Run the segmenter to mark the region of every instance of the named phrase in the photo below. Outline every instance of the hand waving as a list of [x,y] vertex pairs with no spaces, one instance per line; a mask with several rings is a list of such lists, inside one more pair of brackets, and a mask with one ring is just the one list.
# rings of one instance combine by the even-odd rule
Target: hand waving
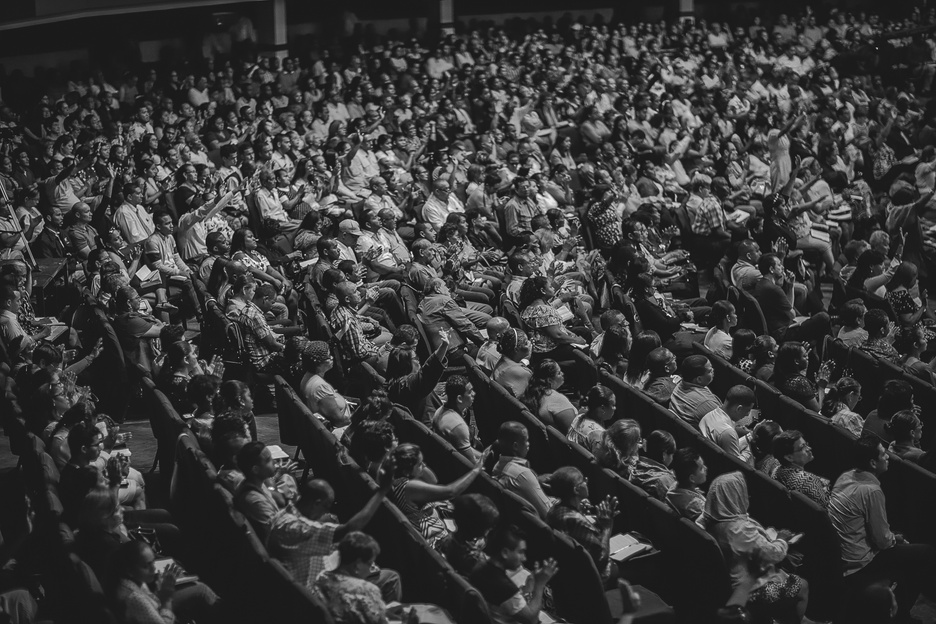
[[552,557],[541,562],[537,562],[534,566],[533,575],[536,581],[540,583],[547,583],[558,571],[558,564]]

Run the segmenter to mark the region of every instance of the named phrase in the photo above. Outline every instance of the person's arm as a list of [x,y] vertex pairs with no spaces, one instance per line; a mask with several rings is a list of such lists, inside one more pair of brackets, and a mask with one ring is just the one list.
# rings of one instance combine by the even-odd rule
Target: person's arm
[[544,520],[551,506],[551,502],[544,492],[539,481],[535,476],[532,471],[524,470],[518,475],[517,480],[519,490],[523,493],[522,498],[531,504],[539,517]]
[[543,607],[543,597],[545,588],[549,581],[558,572],[558,566],[554,559],[549,558],[542,563],[535,563],[533,571],[533,589],[530,599],[520,611],[513,615],[514,619],[523,624],[538,624],[540,612]]
[[876,550],[884,550],[894,546],[896,539],[895,535],[891,532],[887,518],[884,493],[880,488],[874,488],[868,492],[865,498],[865,505],[867,512],[868,539],[872,548]]
[[406,486],[406,496],[416,504],[424,504],[449,500],[463,493],[479,475],[485,461],[490,454],[490,448],[482,454],[474,468],[458,479],[447,485],[430,484],[419,480],[410,479]]
[[443,313],[446,319],[459,334],[465,338],[479,345],[484,342],[484,338],[472,322],[468,318],[462,309],[450,298],[443,309]]
[[562,324],[546,326],[537,329],[559,344],[572,344],[583,345],[587,344],[585,339],[567,330]]
[[143,333],[140,337],[150,339],[159,337],[164,325],[161,321],[155,320],[151,325],[147,331]]
[[234,192],[230,191],[222,197],[212,206],[211,202],[207,202],[194,211],[190,213],[194,217],[185,220],[185,226],[183,229],[183,219],[188,215],[183,215],[179,220],[179,230],[186,230],[201,222],[209,219],[217,214],[228,205],[233,198]]
[[341,525],[335,530],[334,537],[334,541],[340,541],[347,533],[363,530],[376,513],[391,488],[392,482],[392,473],[388,468],[390,466],[382,466],[377,478],[380,488],[375,492],[362,509],[353,516],[345,523]]

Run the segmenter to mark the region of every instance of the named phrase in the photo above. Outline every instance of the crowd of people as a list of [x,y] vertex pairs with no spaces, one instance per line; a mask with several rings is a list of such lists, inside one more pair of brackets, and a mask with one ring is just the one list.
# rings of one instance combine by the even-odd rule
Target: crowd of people
[[[149,506],[146,482],[123,451],[131,438],[95,404],[116,373],[96,363],[104,347],[76,317],[55,345],[31,302],[34,258],[61,259],[83,306],[112,327],[129,369],[131,386],[150,377],[189,426],[267,549],[344,624],[384,623],[386,604],[400,600],[406,577],[374,565],[380,548],[366,527],[385,497],[482,593],[496,622],[529,624],[548,611],[555,560],[525,565],[525,539],[484,496],[467,491],[484,470],[552,527],[585,546],[608,588],[621,576],[608,554],[617,501],[590,501],[587,480],[575,467],[537,475],[528,463],[529,433],[520,422],[505,422],[492,449],[481,448],[472,414],[475,392],[468,378],[447,371],[470,354],[491,379],[606,466],[712,534],[731,568],[733,593],[719,615],[726,621],[803,622],[810,586],[796,571],[797,534],[765,527],[748,514],[748,493],[740,472],[709,479],[703,459],[664,431],[643,432],[607,386],[582,387],[585,366],[598,366],[659,403],[728,453],[824,507],[841,539],[849,622],[908,622],[917,596],[936,589],[936,550],[890,530],[879,478],[888,468],[888,451],[933,470],[936,456],[923,447],[923,422],[907,382],[889,381],[874,413],[857,414],[861,383],[821,362],[823,341],[829,336],[895,364],[927,383],[936,382],[930,289],[935,266],[936,106],[930,98],[936,63],[935,15],[909,7],[900,21],[835,10],[750,23],[610,24],[563,18],[514,34],[495,27],[299,58],[238,54],[134,71],[113,81],[100,71],[68,76],[67,83],[30,85],[37,98],[18,109],[0,105],[0,328],[7,358],[5,393],[55,463],[64,519],[74,531],[74,550],[102,581],[120,622],[224,621],[226,601],[201,582],[177,588],[178,565],[155,574],[157,554],[186,560],[171,514]],[[366,506],[342,524],[330,511],[337,493],[319,477],[299,481],[259,435],[255,413],[276,409],[269,384],[281,375],[379,486]],[[743,385],[716,396],[712,361],[692,349],[693,341],[855,434],[855,468],[831,482],[804,469],[814,456],[802,434],[756,418],[754,391]],[[388,416],[396,405],[431,427],[475,467],[454,483],[441,484],[415,444],[399,444]],[[212,309],[220,309],[242,339],[242,362],[199,359],[198,329],[208,328]],[[1,585],[0,611],[19,624],[42,615],[15,573]],[[891,67],[856,61],[882,40],[905,52],[905,62]],[[625,621],[633,616],[641,596],[624,583]],[[763,325],[750,321],[752,306],[761,308]],[[6,547],[5,561],[25,556]],[[368,379],[366,396],[351,392]]]

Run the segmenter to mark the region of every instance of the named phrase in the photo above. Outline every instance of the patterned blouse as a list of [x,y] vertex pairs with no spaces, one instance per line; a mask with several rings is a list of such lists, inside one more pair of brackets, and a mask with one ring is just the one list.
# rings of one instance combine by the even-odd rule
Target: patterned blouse
[[863,350],[876,357],[890,361],[896,364],[899,362],[900,356],[898,352],[894,348],[891,343],[884,338],[877,338],[866,341],[860,348]]
[[331,571],[321,573],[315,584],[316,593],[321,597],[336,624],[380,624],[385,621],[385,608],[379,588],[369,581]]
[[558,344],[541,330],[548,327],[561,326],[562,322],[558,314],[552,306],[543,303],[530,305],[522,312],[521,316],[525,324],[532,330],[531,339],[534,353],[545,353],[557,348]]

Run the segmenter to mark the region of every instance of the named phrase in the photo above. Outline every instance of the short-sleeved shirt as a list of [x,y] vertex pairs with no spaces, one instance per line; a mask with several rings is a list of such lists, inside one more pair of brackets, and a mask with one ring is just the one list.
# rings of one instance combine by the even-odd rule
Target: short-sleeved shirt
[[600,442],[605,429],[601,424],[590,418],[587,418],[584,414],[580,414],[573,420],[566,437],[571,441],[580,445],[593,453],[595,448]]
[[85,223],[78,223],[68,228],[66,231],[67,236],[72,249],[76,253],[86,248],[90,251],[97,248],[97,232],[89,225]]
[[291,505],[279,512],[272,521],[269,537],[266,545],[270,555],[279,560],[291,574],[294,580],[313,591],[318,577],[326,568],[326,559],[334,550],[334,534],[339,525],[333,523],[313,521],[305,517]]
[[385,621],[385,607],[378,587],[369,581],[334,572],[325,572],[315,582],[315,591],[322,599],[336,623],[345,624],[379,624]]
[[432,428],[458,451],[463,452],[471,447],[471,441],[470,430],[464,418],[455,411],[441,406],[434,414],[431,420]]
[[553,390],[546,393],[540,406],[539,415],[546,414],[555,424],[558,414],[571,410],[575,410],[574,406],[568,398],[560,392]]
[[492,618],[497,624],[516,624],[515,616],[526,607],[527,602],[517,585],[511,580],[504,569],[499,567],[489,560],[475,570],[469,577],[469,581],[481,594],[489,606]]
[[301,391],[307,407],[314,413],[320,413],[320,402],[328,398],[333,398],[338,406],[342,413],[342,420],[346,422],[350,421],[350,406],[341,394],[340,395],[332,385],[320,376],[307,373],[301,384]]
[[531,340],[534,353],[545,353],[551,351],[557,347],[556,342],[540,330],[550,327],[563,325],[561,319],[554,309],[549,304],[535,304],[527,307],[521,315],[524,322],[532,331]]

